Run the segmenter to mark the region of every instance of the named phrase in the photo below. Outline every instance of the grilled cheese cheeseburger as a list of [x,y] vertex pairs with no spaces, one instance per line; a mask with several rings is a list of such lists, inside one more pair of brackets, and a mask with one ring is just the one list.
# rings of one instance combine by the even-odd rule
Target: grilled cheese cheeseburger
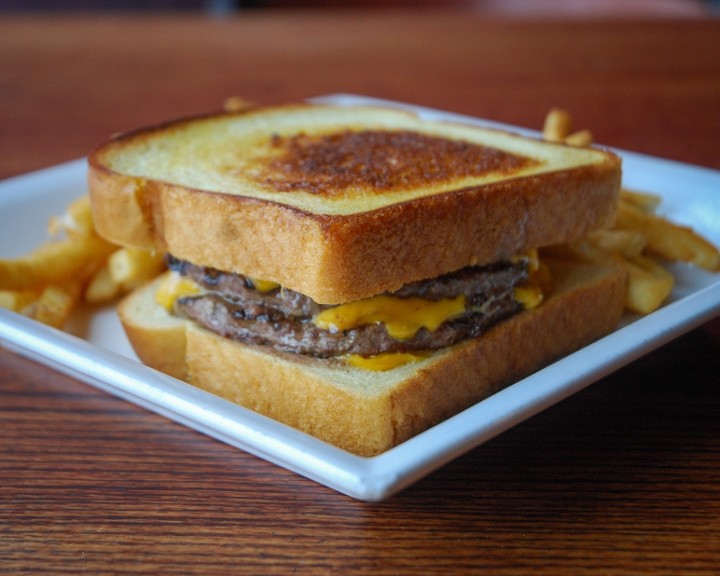
[[[505,349],[528,345],[502,336],[523,317],[548,326],[547,319],[534,312],[553,308],[564,277],[577,279],[587,306],[607,305],[608,284],[621,288],[623,277],[606,271],[587,286],[563,267],[546,266],[537,250],[543,246],[574,240],[612,220],[620,182],[620,160],[611,153],[591,148],[571,148],[470,125],[432,121],[392,109],[301,105],[256,109],[183,120],[121,136],[98,148],[90,157],[90,188],[97,231],[116,243],[166,252],[169,272],[152,286],[132,296],[120,307],[121,319],[140,357],[148,363],[356,453],[373,454],[386,449],[549,360],[607,332],[622,310],[622,297],[615,298],[610,310],[595,311],[585,320],[589,333],[567,318],[551,344],[517,359]],[[471,360],[455,352],[501,338],[492,350],[503,357],[504,373],[496,375],[487,358]],[[442,367],[458,377],[449,384],[435,373]],[[164,339],[174,341],[172,350],[155,342]]]

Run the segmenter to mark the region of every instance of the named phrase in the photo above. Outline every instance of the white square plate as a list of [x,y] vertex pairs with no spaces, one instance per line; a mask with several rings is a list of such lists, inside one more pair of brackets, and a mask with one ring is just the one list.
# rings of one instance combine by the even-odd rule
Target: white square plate
[[[105,390],[355,498],[375,502],[392,495],[451,460],[708,319],[720,312],[720,276],[683,265],[674,265],[677,285],[669,302],[657,312],[641,318],[626,317],[616,332],[528,377],[391,450],[371,459],[355,456],[288,427],[141,365],[132,351],[112,308],[99,310],[77,319],[69,333],[58,331],[0,308],[0,342],[6,347]],[[86,192],[84,159],[0,182],[0,257],[17,256],[45,241],[48,216],[62,213],[68,203]],[[720,172],[622,151],[625,186],[662,195],[662,212],[678,222],[691,225],[715,243],[720,243]],[[407,108],[433,119],[448,119],[497,127],[536,136],[537,132],[428,109],[351,95],[330,95],[315,100],[343,105],[378,104]]]

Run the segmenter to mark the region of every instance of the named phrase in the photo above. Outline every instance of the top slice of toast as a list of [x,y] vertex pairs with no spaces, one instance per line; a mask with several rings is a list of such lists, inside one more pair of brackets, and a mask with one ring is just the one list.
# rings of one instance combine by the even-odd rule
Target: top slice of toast
[[268,108],[196,118],[122,136],[98,150],[92,158],[96,163],[116,172],[192,188],[277,202],[315,214],[342,215],[367,211],[434,194],[483,185],[510,178],[519,178],[607,162],[607,154],[595,149],[563,146],[517,136],[509,133],[460,124],[425,121],[412,113],[386,108],[295,105],[288,107]]
[[187,119],[119,136],[98,148],[90,157],[90,190],[98,232],[119,244],[156,248],[200,264],[274,281],[331,304],[396,289],[408,282],[438,275],[464,266],[491,262],[534,247],[574,239],[612,220],[620,179],[620,161],[615,155],[600,149],[560,145],[470,125],[425,120],[409,112],[379,107],[344,107],[304,104],[254,109]]

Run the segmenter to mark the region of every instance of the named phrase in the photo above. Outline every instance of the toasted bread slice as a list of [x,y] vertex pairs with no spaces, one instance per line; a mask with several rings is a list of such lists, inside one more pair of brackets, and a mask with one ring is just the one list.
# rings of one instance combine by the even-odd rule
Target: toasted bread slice
[[119,306],[120,319],[138,355],[146,364],[188,381],[201,388],[294,427],[344,449],[363,456],[374,456],[400,443],[557,359],[612,331],[622,315],[627,277],[620,267],[549,260],[554,287],[541,306],[515,316],[489,330],[485,335],[432,354],[428,358],[381,373],[353,368],[337,360],[322,360],[239,343],[219,336],[172,315],[154,301],[159,280],[128,296]]
[[120,136],[97,149],[89,159],[89,181],[94,220],[99,233],[118,244],[162,250],[194,263],[277,282],[323,303],[343,303],[398,288],[412,281],[429,278],[469,265],[497,261],[535,247],[577,239],[613,219],[620,182],[620,159],[607,151],[549,143],[475,126],[428,121],[409,113],[392,109],[300,105],[257,109],[184,120]]

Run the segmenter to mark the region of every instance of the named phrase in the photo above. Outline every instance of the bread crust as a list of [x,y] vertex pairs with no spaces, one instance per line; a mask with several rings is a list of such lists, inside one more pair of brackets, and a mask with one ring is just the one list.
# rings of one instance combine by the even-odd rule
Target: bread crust
[[[520,314],[498,325],[482,336],[436,353],[424,360],[385,372],[374,372],[348,367],[338,361],[319,360],[230,341],[187,322],[172,317],[158,305],[150,315],[155,287],[151,285],[127,297],[119,307],[120,318],[138,355],[147,364],[162,370],[168,359],[186,358],[186,379],[194,385],[301,430],[351,452],[364,456],[373,456],[389,449],[564,355],[585,345],[613,330],[622,315],[627,279],[624,271],[618,267],[549,260],[554,288],[540,307]],[[168,330],[174,331],[174,337],[168,338]],[[157,339],[160,329],[165,340]]]
[[[89,187],[96,227],[101,235],[118,244],[161,250],[194,263],[272,281],[305,294],[322,303],[332,304],[350,301],[397,289],[410,282],[433,277],[472,264],[484,264],[507,258],[530,248],[578,239],[591,230],[610,223],[614,217],[620,183],[620,161],[614,154],[592,150],[593,161],[553,171],[505,178],[392,203],[374,209],[343,214],[325,214],[264,198],[220,193],[124,173],[113,169],[107,154],[129,144],[124,139],[99,148],[89,159]],[[164,127],[133,135],[143,141],[169,127]],[[563,152],[563,146],[537,142],[529,146],[555,146],[551,152]]]

